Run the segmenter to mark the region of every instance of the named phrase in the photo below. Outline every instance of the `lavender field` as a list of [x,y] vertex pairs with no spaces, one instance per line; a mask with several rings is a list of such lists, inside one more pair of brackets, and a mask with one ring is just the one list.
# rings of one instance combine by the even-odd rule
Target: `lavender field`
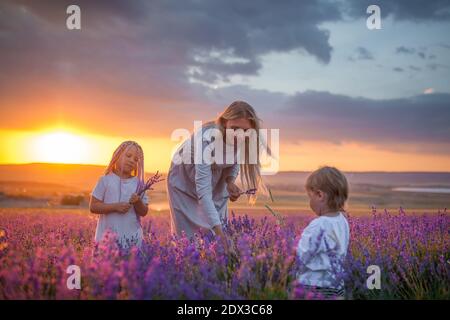
[[[236,248],[236,255],[227,254],[221,244],[207,235],[201,235],[193,243],[184,238],[176,239],[169,235],[168,217],[164,215],[152,216],[143,219],[145,242],[141,251],[121,252],[115,246],[113,240],[98,247],[95,256],[93,239],[96,222],[95,216],[83,210],[61,213],[52,210],[10,209],[0,209],[0,299],[257,299],[295,299],[295,275],[299,265],[295,255],[295,248],[302,230],[313,217],[289,215],[282,220],[277,219],[268,212],[267,216],[241,216],[231,217],[227,231]],[[450,219],[446,211],[417,215],[412,215],[401,211],[394,213],[374,211],[368,216],[350,217],[351,233],[351,243],[345,266],[346,299],[450,299],[450,235]],[[79,265],[81,272],[81,289],[68,290],[66,268],[71,265]],[[381,289],[368,290],[366,281],[369,276],[366,269],[370,265],[379,265],[381,272]]]

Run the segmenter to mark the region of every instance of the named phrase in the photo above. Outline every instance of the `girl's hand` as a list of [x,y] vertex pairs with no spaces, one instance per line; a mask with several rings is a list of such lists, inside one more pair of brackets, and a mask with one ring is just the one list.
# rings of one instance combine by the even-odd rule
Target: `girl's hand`
[[233,182],[228,182],[227,185],[227,190],[230,196],[230,200],[233,202],[237,200],[240,196],[241,195],[241,191],[239,187]]
[[115,211],[119,213],[123,214],[127,213],[130,209],[132,204],[124,202],[119,202],[121,203],[117,203],[116,206]]
[[133,193],[130,198],[129,201],[129,203],[133,205],[134,204],[140,200],[140,197],[135,193]]

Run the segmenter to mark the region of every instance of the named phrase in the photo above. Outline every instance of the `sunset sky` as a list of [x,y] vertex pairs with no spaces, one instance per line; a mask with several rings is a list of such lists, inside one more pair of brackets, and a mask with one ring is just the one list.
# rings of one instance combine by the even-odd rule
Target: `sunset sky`
[[[450,1],[379,1],[352,0],[348,1],[198,1],[194,0],[128,1],[2,0],[0,4],[0,138],[1,144],[0,163],[58,162],[106,165],[117,145],[124,140],[134,139],[144,147],[147,171],[168,170],[171,152],[178,142],[170,140],[171,132],[178,128],[192,129],[194,120],[210,121],[234,100],[245,100],[255,108],[265,127],[280,129],[280,170],[310,170],[326,163],[350,171],[450,171]],[[381,7],[382,30],[368,30],[366,9],[372,3]],[[66,7],[76,3],[81,9],[81,30],[68,30]]]

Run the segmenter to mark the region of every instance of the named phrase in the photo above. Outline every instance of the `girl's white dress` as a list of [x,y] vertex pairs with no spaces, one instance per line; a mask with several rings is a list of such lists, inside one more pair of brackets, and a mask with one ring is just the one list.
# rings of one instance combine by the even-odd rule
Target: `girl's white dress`
[[[95,242],[101,241],[108,230],[114,233],[122,247],[128,247],[133,244],[140,246],[143,238],[143,231],[141,226],[140,219],[136,213],[133,205],[128,212],[124,214],[112,212],[112,213],[99,215],[95,236]],[[101,177],[98,181],[91,195],[106,204],[122,202],[128,202],[132,194],[136,192],[138,181],[137,177],[122,179],[114,173],[109,174]],[[148,204],[148,198],[145,192],[142,199],[145,204]]]
[[334,217],[320,216],[311,221],[309,225],[304,229],[297,247],[297,254],[301,263],[301,270],[298,276],[299,282],[304,285],[326,288],[330,288],[343,289],[343,280],[338,278],[338,274],[342,272],[342,263],[346,255],[349,243],[349,225],[343,213],[339,212],[339,215]]

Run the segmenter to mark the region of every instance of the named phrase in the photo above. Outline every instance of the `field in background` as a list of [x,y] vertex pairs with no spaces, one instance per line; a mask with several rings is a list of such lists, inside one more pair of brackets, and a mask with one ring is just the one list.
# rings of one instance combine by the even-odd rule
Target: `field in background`
[[[28,164],[26,165],[0,165],[0,207],[9,208],[47,208],[64,209],[69,208],[80,209],[87,212],[89,194],[104,170],[104,166],[49,164]],[[352,215],[368,214],[373,206],[380,210],[387,209],[396,213],[400,206],[410,212],[436,212],[440,209],[448,208],[450,204],[450,197],[448,193],[403,192],[392,190],[401,187],[442,188],[450,190],[450,173],[381,173],[377,172],[355,173],[345,173],[350,183],[350,198],[348,204],[348,210]],[[236,212],[251,212],[255,214],[267,214],[266,204],[275,210],[283,214],[301,214],[310,213],[307,197],[303,188],[308,172],[281,172],[276,175],[264,177],[272,193],[274,202],[267,196],[260,196],[255,206],[249,207],[244,197],[235,203],[231,203],[230,208]],[[155,186],[155,190],[151,191],[151,201],[150,208],[153,214],[167,214],[168,210],[165,181]]]

